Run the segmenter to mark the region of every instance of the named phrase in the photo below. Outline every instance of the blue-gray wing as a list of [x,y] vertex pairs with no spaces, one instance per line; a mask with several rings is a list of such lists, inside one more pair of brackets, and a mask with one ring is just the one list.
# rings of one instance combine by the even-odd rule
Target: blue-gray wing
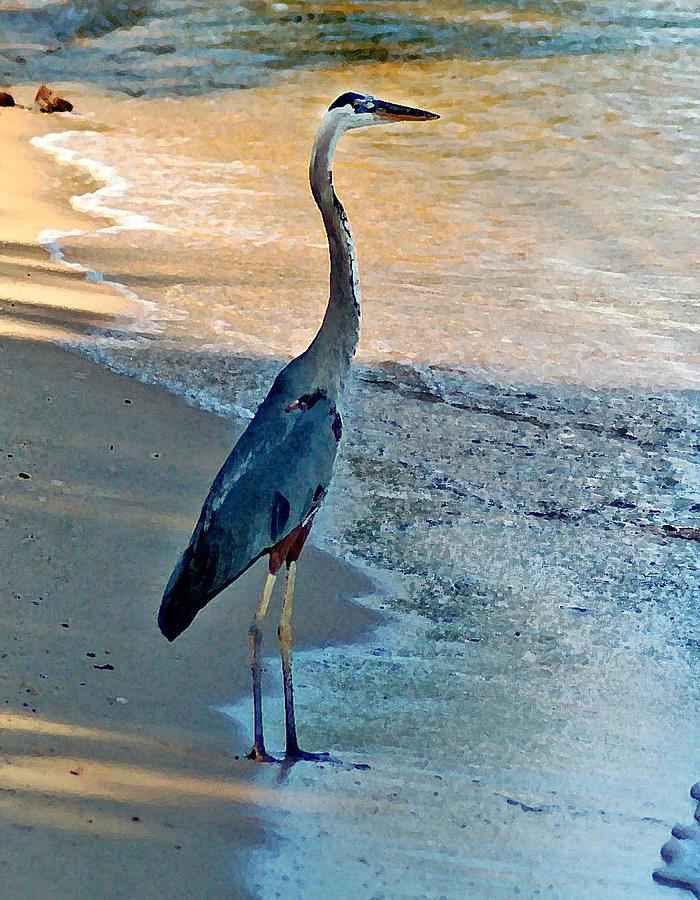
[[323,391],[316,391],[285,405],[288,396],[276,395],[273,388],[228,458],[213,483],[188,547],[172,575],[164,596],[159,616],[160,631],[171,641],[178,636],[191,622],[200,609],[308,517],[328,487],[342,430],[340,414]]

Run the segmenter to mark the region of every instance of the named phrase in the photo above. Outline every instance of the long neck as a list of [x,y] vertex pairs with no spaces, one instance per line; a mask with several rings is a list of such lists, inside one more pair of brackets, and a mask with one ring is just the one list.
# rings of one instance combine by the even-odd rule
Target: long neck
[[309,176],[312,192],[322,216],[328,239],[330,262],[330,286],[328,306],[320,329],[311,347],[322,356],[324,364],[330,369],[329,374],[338,390],[342,388],[359,340],[360,312],[359,282],[353,241],[346,214],[334,190],[332,176],[332,161],[336,145],[342,131],[337,120],[330,116],[322,123],[312,151]]

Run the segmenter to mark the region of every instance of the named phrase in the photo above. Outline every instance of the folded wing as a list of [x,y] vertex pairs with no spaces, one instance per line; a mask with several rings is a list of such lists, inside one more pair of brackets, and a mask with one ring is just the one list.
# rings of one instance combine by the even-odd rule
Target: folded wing
[[286,405],[271,393],[239,440],[214,481],[188,546],[171,576],[162,601],[158,625],[165,637],[172,641],[188,627],[200,609],[307,518],[329,485],[341,432],[340,414],[324,392],[318,391]]

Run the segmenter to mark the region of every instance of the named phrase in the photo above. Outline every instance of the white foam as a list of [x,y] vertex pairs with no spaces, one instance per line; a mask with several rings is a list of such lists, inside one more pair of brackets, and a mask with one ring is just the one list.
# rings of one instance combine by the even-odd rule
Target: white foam
[[65,231],[43,229],[37,237],[37,241],[49,254],[52,261],[60,263],[67,268],[84,273],[86,281],[98,284],[104,284],[127,298],[127,299],[141,303],[150,309],[156,309],[158,305],[153,302],[145,300],[122,283],[105,279],[103,274],[80,263],[68,261],[59,243],[60,238],[85,234],[83,230],[76,229]]
[[[71,197],[71,204],[76,210],[101,216],[115,223],[96,229],[96,233],[111,233],[130,230],[144,230],[174,232],[172,228],[153,222],[145,216],[115,207],[104,202],[108,198],[114,200],[125,195],[131,185],[115,168],[97,160],[81,155],[78,151],[65,146],[65,142],[78,137],[82,142],[85,137],[99,138],[98,132],[74,130],[33,137],[30,141],[32,145],[53,156],[59,164],[77,167],[102,184],[98,190]],[[44,229],[37,235],[37,240],[49,254],[51,259],[74,271],[84,272],[86,281],[105,285],[129,300],[142,304],[151,314],[159,309],[156,303],[145,299],[122,283],[107,279],[97,270],[78,262],[67,260],[60,243],[62,239],[89,233],[87,229],[58,230],[54,229]]]
[[77,138],[83,141],[85,137],[98,138],[99,134],[93,131],[73,131],[51,133],[44,136],[35,136],[30,140],[33,145],[52,155],[60,164],[76,166],[104,185],[95,191],[71,197],[71,205],[78,211],[101,215],[117,222],[98,230],[103,233],[110,233],[127,230],[155,230],[173,233],[175,229],[152,221],[144,215],[109,205],[105,201],[113,201],[124,196],[131,186],[130,182],[118,173],[114,167],[100,161],[84,156],[78,151],[65,146],[65,142]]

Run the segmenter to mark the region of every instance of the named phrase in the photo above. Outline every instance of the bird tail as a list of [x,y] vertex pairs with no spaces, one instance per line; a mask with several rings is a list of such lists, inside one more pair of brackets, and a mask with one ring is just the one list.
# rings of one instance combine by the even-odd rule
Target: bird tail
[[163,596],[158,616],[158,624],[161,632],[168,641],[174,641],[192,622],[197,614],[209,601],[213,595],[203,587],[192,565],[192,551],[189,547],[181,558],[171,576]]

